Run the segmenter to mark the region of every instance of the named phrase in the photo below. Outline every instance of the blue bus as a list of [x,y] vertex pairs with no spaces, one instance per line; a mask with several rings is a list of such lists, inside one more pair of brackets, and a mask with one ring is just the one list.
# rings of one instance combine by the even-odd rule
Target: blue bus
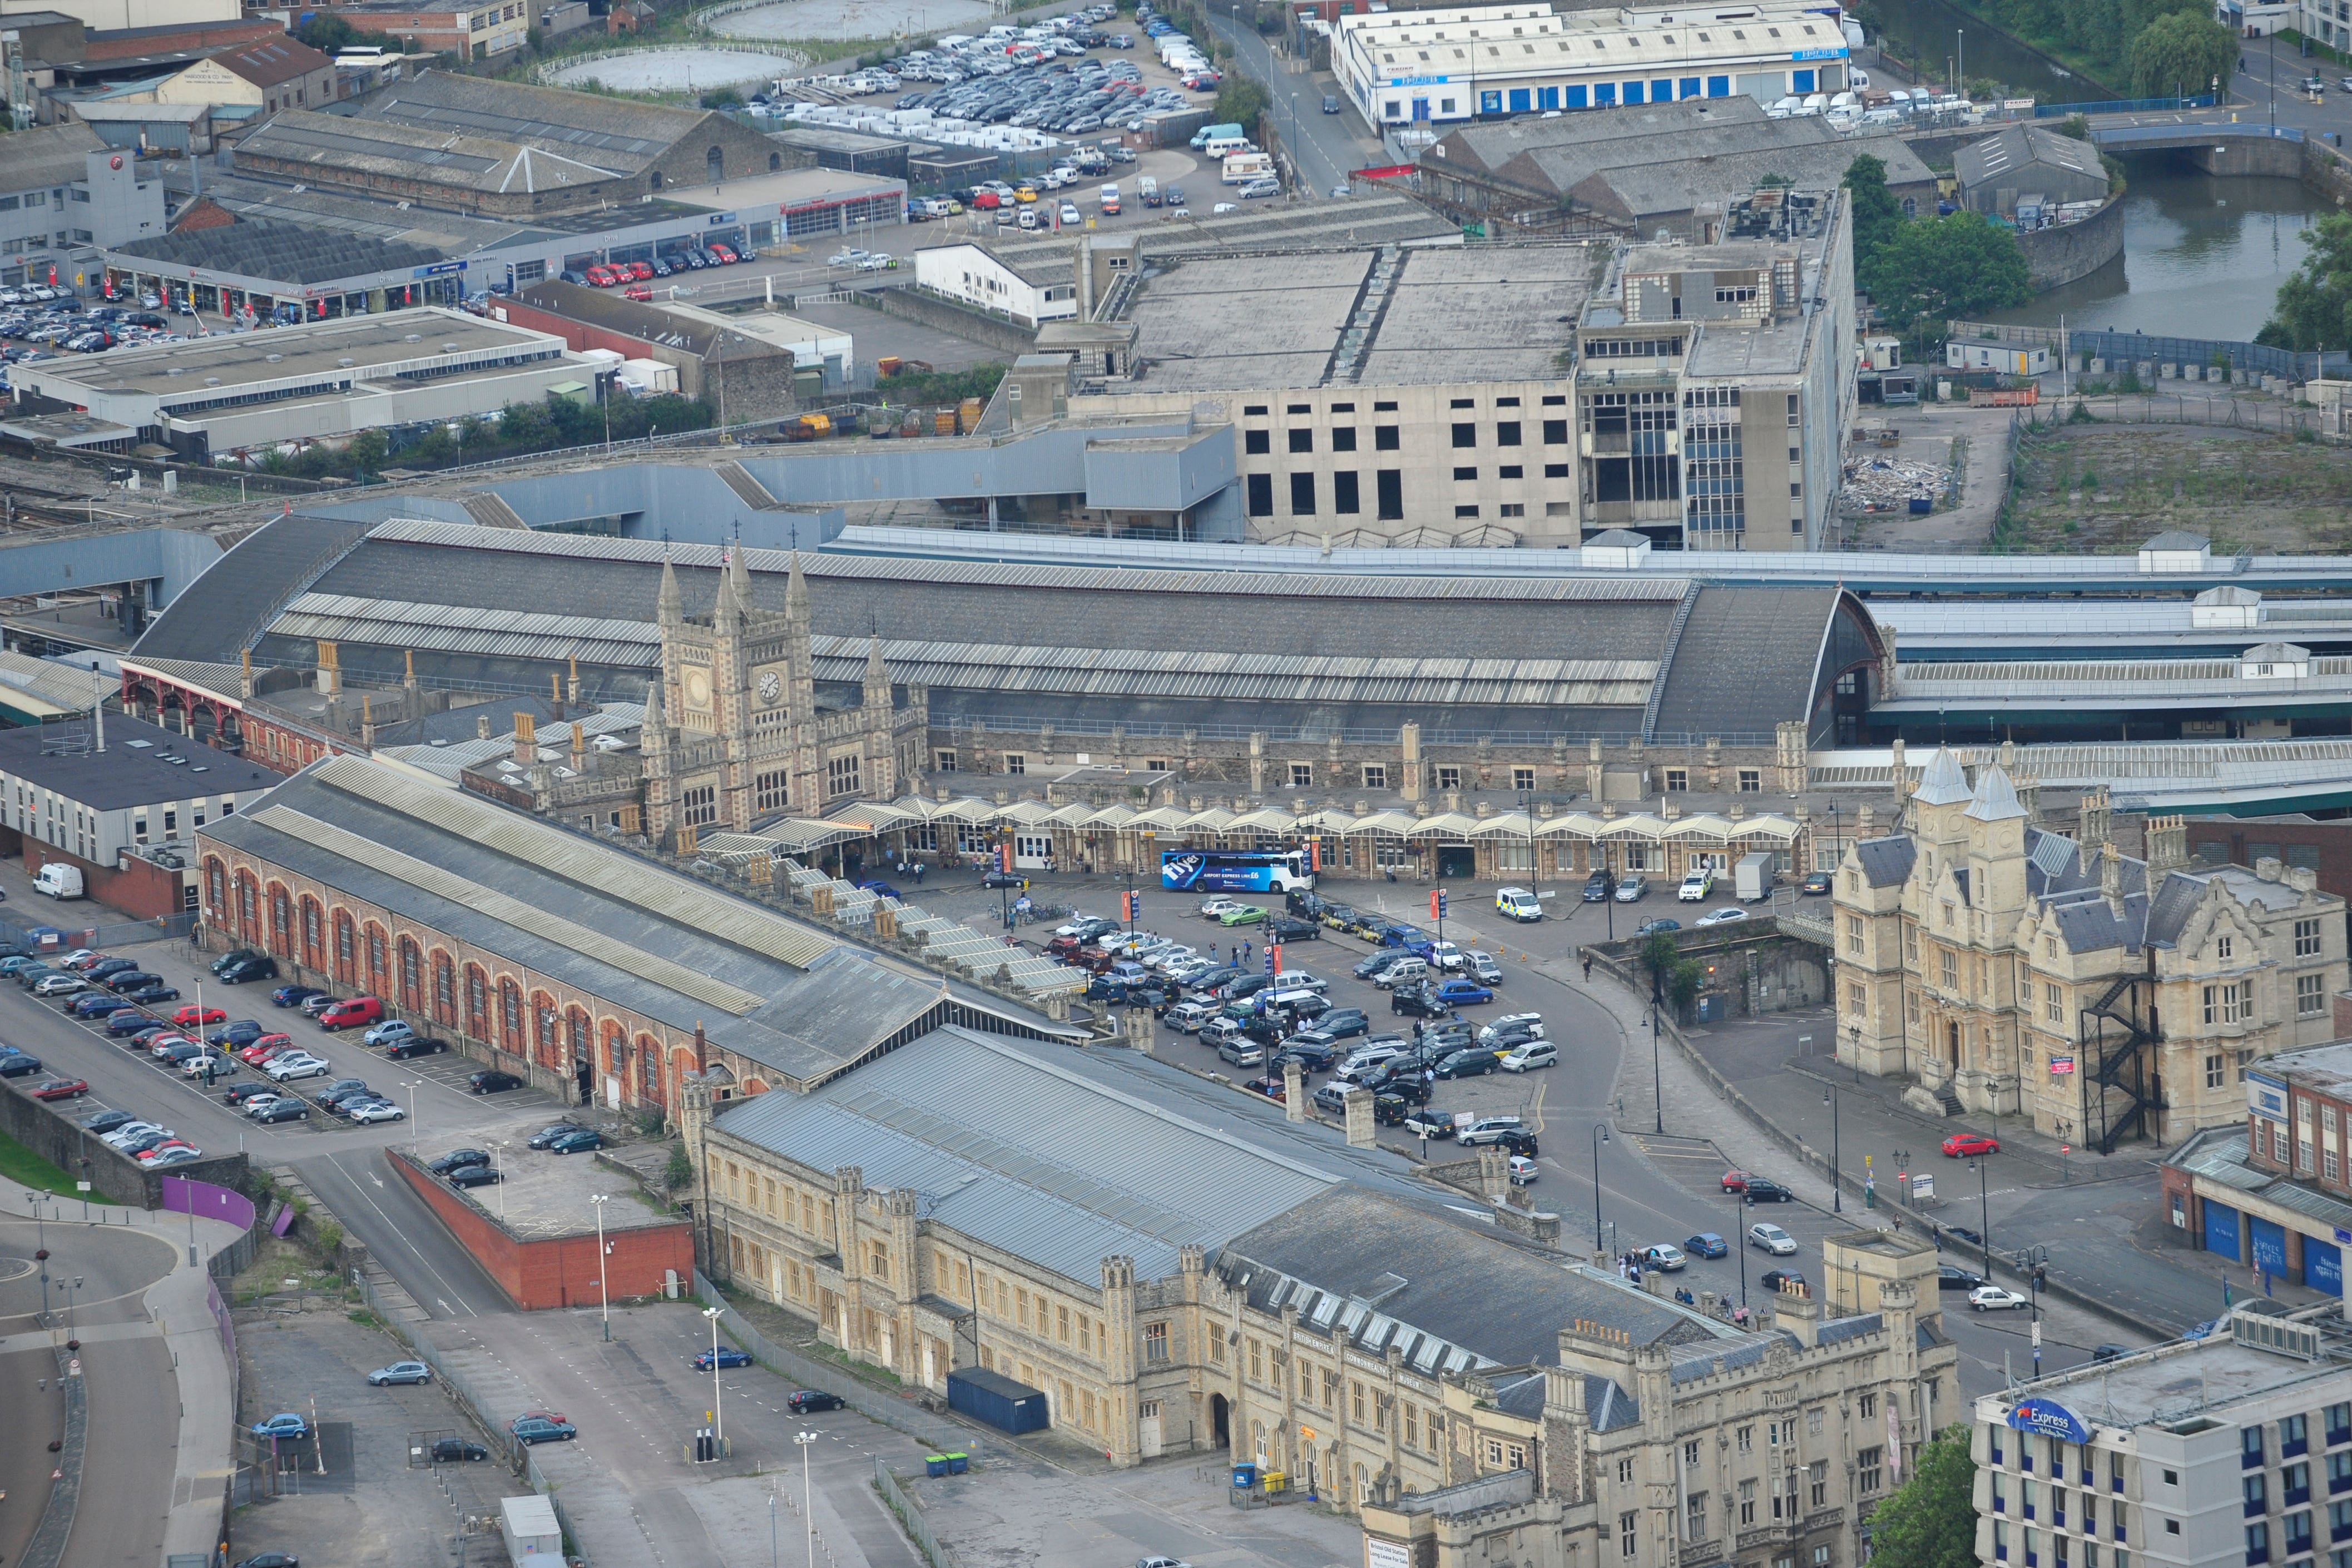
[[1300,850],[1268,852],[1200,850],[1162,851],[1162,886],[1170,891],[1244,892],[1261,893],[1311,889],[1315,883],[1307,851]]

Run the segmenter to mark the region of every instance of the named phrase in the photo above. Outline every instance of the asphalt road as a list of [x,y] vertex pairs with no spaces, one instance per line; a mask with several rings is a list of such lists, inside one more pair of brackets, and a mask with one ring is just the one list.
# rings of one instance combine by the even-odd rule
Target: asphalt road
[[1330,116],[1322,112],[1323,98],[1338,91],[1330,73],[1288,69],[1297,62],[1279,56],[1255,29],[1225,12],[1208,13],[1209,26],[1235,49],[1238,68],[1267,89],[1275,105],[1269,114],[1300,175],[1298,185],[1302,194],[1319,197],[1346,183],[1354,170],[1387,162],[1378,139],[1363,133],[1361,122],[1350,108]]

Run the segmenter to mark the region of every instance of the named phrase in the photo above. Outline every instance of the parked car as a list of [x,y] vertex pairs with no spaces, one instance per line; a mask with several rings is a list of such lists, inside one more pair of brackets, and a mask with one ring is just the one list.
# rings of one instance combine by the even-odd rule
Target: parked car
[[227,1016],[223,1009],[213,1008],[201,1009],[194,1004],[179,1009],[173,1016],[170,1021],[179,1028],[201,1028],[227,1021]]
[[1964,1133],[1951,1135],[1942,1141],[1941,1151],[1945,1156],[1953,1158],[1988,1155],[1999,1152],[2000,1145],[1995,1138],[1980,1134]]
[[1769,1270],[1760,1276],[1759,1282],[1766,1291],[1778,1293],[1786,1286],[1791,1284],[1802,1287],[1806,1282],[1801,1273],[1793,1270]]
[[401,1106],[389,1101],[375,1099],[345,1105],[343,1113],[355,1124],[373,1124],[378,1123],[406,1120],[406,1113]]
[[391,1385],[424,1385],[432,1382],[431,1369],[426,1364],[417,1361],[402,1361],[366,1374],[366,1382],[372,1386],[383,1386]]
[[1618,881],[1614,895],[1616,902],[1624,903],[1637,902],[1646,895],[1649,884],[1643,875],[1635,873],[1624,876]]
[[450,1049],[449,1041],[436,1038],[415,1036],[387,1050],[387,1061],[404,1061],[433,1054],[446,1053]]
[[1697,927],[1708,927],[1746,921],[1750,917],[1747,910],[1735,906],[1726,906],[1710,912],[1700,917],[1696,924]]
[[1712,872],[1707,868],[1696,867],[1687,873],[1677,892],[1677,900],[1685,902],[1702,902],[1711,894],[1713,883]]
[[482,1445],[452,1437],[436,1439],[429,1451],[434,1463],[470,1462],[488,1460],[488,1449]]
[[281,1008],[296,1008],[311,998],[326,994],[314,988],[296,985],[289,985],[279,988],[271,993],[270,998],[273,1005]]
[[1719,1259],[1727,1256],[1728,1249],[1727,1242],[1719,1234],[1709,1231],[1698,1233],[1685,1239],[1682,1249],[1689,1255],[1709,1260]]
[[1792,1202],[1795,1195],[1784,1186],[1769,1179],[1750,1175],[1744,1191],[1744,1202],[1750,1205],[1770,1202]]
[[1969,1302],[1974,1311],[1980,1312],[1992,1310],[2012,1310],[2028,1308],[2031,1304],[2029,1297],[1996,1284],[1987,1283],[1970,1290]]
[[1800,884],[1801,894],[1809,896],[1819,896],[1830,894],[1832,890],[1832,881],[1830,872],[1817,871],[1807,875]]
[[299,1413],[280,1413],[256,1424],[250,1429],[256,1437],[282,1440],[298,1440],[308,1436],[310,1429],[307,1418]]
[[42,1071],[45,1066],[39,1058],[21,1052],[16,1052],[0,1058],[0,1078],[14,1078],[26,1076]]
[[846,1408],[845,1402],[841,1396],[823,1391],[803,1389],[794,1392],[787,1400],[788,1407],[797,1415]]
[[472,1165],[460,1167],[449,1173],[446,1178],[452,1186],[465,1187],[494,1184],[502,1180],[502,1173],[489,1165]]
[[34,1098],[45,1101],[53,1101],[82,1097],[89,1092],[89,1086],[84,1079],[53,1079],[46,1081],[31,1091]]
[[181,999],[183,992],[159,979],[126,995],[126,999],[142,1008]]
[[1433,988],[1436,999],[1447,1009],[1478,1005],[1493,1001],[1496,996],[1492,989],[1473,980],[1457,978],[1442,981]]
[[455,1170],[469,1165],[489,1163],[491,1156],[486,1150],[465,1146],[426,1163],[426,1169],[434,1174],[445,1176]]
[[1661,1242],[1648,1247],[1642,1251],[1643,1265],[1648,1269],[1665,1271],[1678,1271],[1687,1267],[1688,1258],[1685,1251],[1670,1243]]
[[320,1028],[331,1032],[345,1029],[373,1025],[383,1018],[383,1008],[380,999],[372,996],[362,996],[337,1002],[317,1015]]
[[219,971],[219,977],[223,983],[234,985],[262,978],[275,978],[278,973],[275,958],[264,955],[249,957]]
[[1457,1130],[1456,1141],[1465,1147],[1500,1142],[1507,1134],[1525,1131],[1522,1118],[1516,1114],[1482,1117]]
[[1775,1256],[1792,1255],[1799,1249],[1795,1239],[1779,1225],[1759,1221],[1750,1226],[1747,1234],[1748,1244],[1759,1248]]
[[470,1092],[477,1094],[488,1094],[509,1091],[523,1086],[523,1080],[516,1075],[500,1071],[484,1070],[471,1074],[467,1081]]
[[290,1096],[284,1096],[268,1103],[254,1113],[253,1119],[258,1123],[268,1124],[308,1119],[308,1107],[300,1101]]
[[548,1152],[560,1155],[581,1152],[591,1152],[603,1147],[601,1134],[593,1129],[579,1128],[562,1135],[547,1145]]
[[1558,1065],[1558,1054],[1555,1047],[1547,1040],[1529,1040],[1513,1047],[1502,1054],[1497,1064],[1503,1071],[1522,1072]]
[[714,1369],[714,1361],[718,1368],[730,1368],[753,1365],[753,1357],[734,1346],[722,1345],[715,1351],[707,1350],[700,1352],[691,1358],[691,1364],[695,1370],[708,1372]]
[[518,1418],[510,1424],[509,1431],[518,1441],[527,1446],[533,1446],[542,1442],[577,1439],[577,1429],[569,1423],[542,1416],[524,1416]]
[[366,1030],[362,1037],[362,1044],[372,1047],[397,1045],[415,1036],[417,1030],[404,1019],[390,1019],[377,1024]]
[[1939,1266],[1938,1290],[1958,1290],[1971,1291],[1987,1282],[1983,1275],[1956,1265],[1945,1264]]

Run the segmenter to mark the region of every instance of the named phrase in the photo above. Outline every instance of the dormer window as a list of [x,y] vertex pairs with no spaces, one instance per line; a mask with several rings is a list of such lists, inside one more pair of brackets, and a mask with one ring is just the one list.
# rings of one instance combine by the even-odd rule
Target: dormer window
[[2228,960],[2233,958],[2234,949],[2234,939],[2231,936],[2223,935],[2216,937],[2216,952],[2219,958]]

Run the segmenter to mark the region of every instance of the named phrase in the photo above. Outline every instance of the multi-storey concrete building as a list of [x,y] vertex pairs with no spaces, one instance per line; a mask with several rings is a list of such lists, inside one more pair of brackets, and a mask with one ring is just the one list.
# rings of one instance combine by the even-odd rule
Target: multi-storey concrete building
[[[2352,1044],[2338,1042],[2268,1057],[2245,1072],[2245,1122],[2200,1131],[2168,1156],[2162,1169],[2167,1219],[2193,1246],[2276,1278],[2341,1294],[2345,1238],[2352,1227]],[[2350,997],[2333,998],[2340,1034]]]
[[2147,861],[2121,856],[2110,840],[2105,792],[2084,798],[2077,839],[2034,826],[2031,783],[2022,796],[2002,766],[1981,767],[1973,787],[1953,755],[1939,748],[1913,786],[1898,753],[1895,778],[1908,793],[1900,832],[1855,843],[1839,869],[1834,894],[1840,1058],[1875,1074],[1915,1078],[1926,1103],[2031,1116],[2040,1131],[2112,1151],[2124,1137],[2170,1138],[2242,1116],[2248,1069],[2278,1051],[2331,1039],[2330,997],[2347,985],[2344,900],[2317,891],[2315,873],[2266,861],[2252,870],[2189,863],[2185,823],[2176,817],[2150,823]]
[[1975,1462],[1976,1559],[1986,1568],[2256,1568],[2263,1563],[2308,1568],[2343,1528],[2341,1495],[2352,1478],[2352,1343],[2337,1304],[2291,1312],[2268,1300],[2243,1302],[2208,1338],[2174,1341],[2125,1358],[2041,1379],[1976,1400],[1970,1439]]
[[56,283],[70,287],[96,280],[96,250],[165,233],[165,201],[162,179],[140,169],[132,153],[109,149],[88,125],[74,124],[27,129],[11,137],[7,159],[0,161],[0,284]]

